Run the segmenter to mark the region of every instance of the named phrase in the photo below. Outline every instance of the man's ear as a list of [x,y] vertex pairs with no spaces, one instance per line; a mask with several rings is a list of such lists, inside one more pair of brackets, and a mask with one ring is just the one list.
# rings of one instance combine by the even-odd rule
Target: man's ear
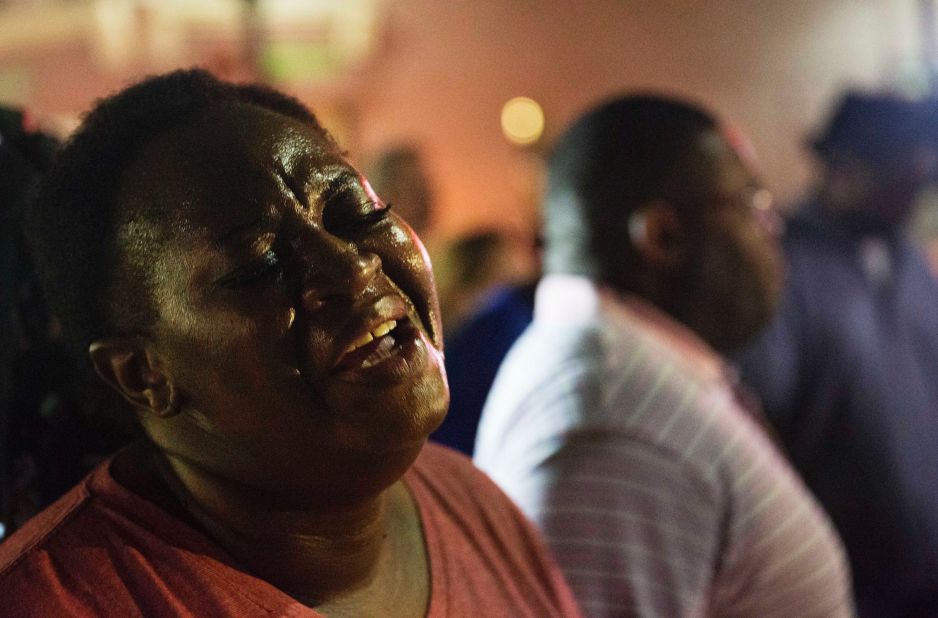
[[167,375],[158,367],[154,355],[139,342],[128,337],[115,337],[96,341],[89,346],[89,354],[96,371],[100,377],[137,408],[154,413],[162,417],[170,417],[179,412],[178,394],[174,385]]
[[664,201],[657,200],[643,205],[634,211],[629,217],[628,228],[630,241],[635,251],[646,261],[659,267],[670,268],[679,265],[684,258],[686,232],[679,216],[674,207]]

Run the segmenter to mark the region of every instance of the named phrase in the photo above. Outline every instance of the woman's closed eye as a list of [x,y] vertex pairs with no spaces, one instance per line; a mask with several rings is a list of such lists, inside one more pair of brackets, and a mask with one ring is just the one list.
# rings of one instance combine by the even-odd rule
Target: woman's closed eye
[[267,251],[258,259],[220,278],[217,283],[224,287],[234,289],[247,287],[274,279],[279,279],[283,274],[283,259],[274,249]]
[[326,209],[324,225],[330,232],[340,234],[355,234],[364,232],[387,220],[392,204],[369,200],[353,208],[349,207],[343,208],[338,206]]
[[366,205],[368,206],[360,216],[358,222],[363,227],[370,227],[375,225],[386,219],[392,206],[392,203],[374,202],[370,202]]

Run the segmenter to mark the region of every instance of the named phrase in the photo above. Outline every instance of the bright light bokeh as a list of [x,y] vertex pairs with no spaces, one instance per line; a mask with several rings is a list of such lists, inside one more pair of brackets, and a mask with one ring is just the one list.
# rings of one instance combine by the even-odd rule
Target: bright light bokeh
[[544,116],[541,106],[531,98],[525,97],[515,97],[504,103],[501,114],[501,127],[506,138],[513,143],[521,145],[529,145],[535,143],[542,135],[544,128]]

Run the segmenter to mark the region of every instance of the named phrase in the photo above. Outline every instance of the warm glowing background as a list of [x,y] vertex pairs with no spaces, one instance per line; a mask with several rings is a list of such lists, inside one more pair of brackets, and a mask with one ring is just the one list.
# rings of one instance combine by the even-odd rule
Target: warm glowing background
[[[651,89],[687,95],[711,106],[748,134],[759,153],[765,181],[784,201],[794,198],[810,180],[810,162],[802,147],[804,137],[822,119],[838,93],[847,87],[888,88],[918,95],[927,91],[928,29],[922,27],[929,3],[913,0],[789,0],[770,2],[747,0],[587,0],[474,0],[468,3],[433,0],[197,0],[124,0],[0,1],[0,103],[25,105],[43,125],[65,132],[92,100],[144,74],[197,63],[234,79],[264,79],[298,96],[317,109],[359,163],[387,145],[410,140],[424,148],[436,188],[439,238],[484,226],[528,227],[533,216],[539,184],[538,157],[562,127],[586,107],[612,93],[635,89]],[[501,132],[502,105],[517,95],[533,98],[542,106],[546,123],[541,141],[524,147],[510,143]]]

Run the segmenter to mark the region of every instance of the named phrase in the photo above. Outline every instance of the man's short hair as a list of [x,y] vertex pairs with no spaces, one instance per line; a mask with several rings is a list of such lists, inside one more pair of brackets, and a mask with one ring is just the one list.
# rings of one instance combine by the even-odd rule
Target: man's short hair
[[[602,262],[611,257],[602,253],[610,251],[625,251],[628,244],[627,226],[630,212],[655,199],[669,200],[677,207],[699,196],[707,171],[700,169],[698,140],[703,132],[717,128],[717,122],[710,114],[696,106],[675,99],[652,95],[631,95],[607,101],[580,117],[558,140],[548,161],[548,188],[545,207],[545,247],[548,270],[556,272],[573,265],[563,263],[594,259]],[[603,278],[604,272],[579,272]],[[621,256],[609,268],[618,268]]]
[[[297,100],[261,85],[236,85],[220,81],[204,70],[192,69],[152,77],[98,102],[58,155],[27,218],[27,232],[49,302],[79,357],[85,357],[90,343],[119,329],[150,327],[155,317],[145,296],[125,288],[120,295],[113,289],[120,274],[118,232],[126,217],[117,201],[123,174],[142,147],[158,136],[198,120],[213,110],[235,104],[251,105],[290,117],[316,129],[328,146],[338,148],[311,111]],[[130,275],[131,282],[143,276],[138,273]]]

